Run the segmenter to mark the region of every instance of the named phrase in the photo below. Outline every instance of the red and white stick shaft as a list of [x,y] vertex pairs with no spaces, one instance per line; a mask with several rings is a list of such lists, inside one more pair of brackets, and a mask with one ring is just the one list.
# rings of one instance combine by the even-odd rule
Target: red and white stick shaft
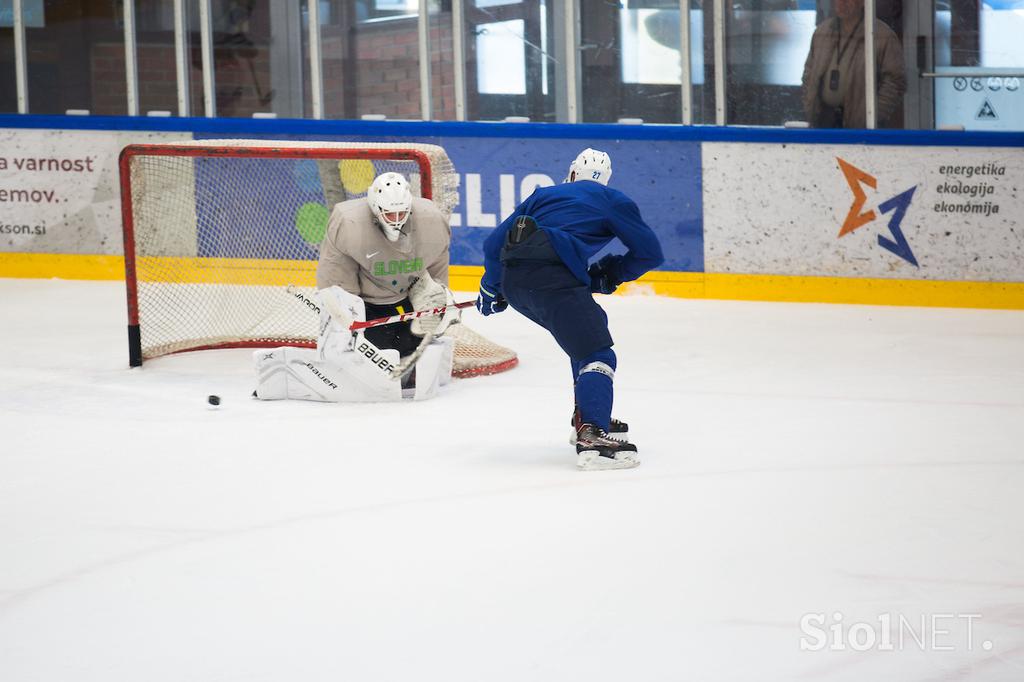
[[425,309],[377,319],[364,321],[354,321],[350,327],[350,331],[358,331],[366,328],[402,322],[425,316],[434,315],[440,315],[450,308],[456,308],[460,309],[475,305],[475,301],[471,300],[456,303],[452,305],[429,309]]

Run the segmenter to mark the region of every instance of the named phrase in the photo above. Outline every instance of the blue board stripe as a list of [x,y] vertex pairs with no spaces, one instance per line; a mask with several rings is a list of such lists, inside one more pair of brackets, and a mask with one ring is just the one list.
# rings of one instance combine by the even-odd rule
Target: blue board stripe
[[351,135],[381,137],[476,137],[532,139],[672,140],[695,142],[722,142],[986,147],[1024,147],[1024,132],[869,130],[827,130],[743,127],[691,126],[654,124],[639,125],[477,122],[444,122],[222,118],[29,115],[0,115],[0,128],[106,130],[172,132],[192,132],[207,135],[216,133],[235,136],[240,134],[263,135]]

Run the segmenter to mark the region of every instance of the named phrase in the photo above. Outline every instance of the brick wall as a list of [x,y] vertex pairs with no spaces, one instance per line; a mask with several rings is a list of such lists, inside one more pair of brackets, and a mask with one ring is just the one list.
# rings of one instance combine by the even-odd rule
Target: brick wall
[[[322,33],[323,71],[325,114],[328,118],[358,118],[364,114],[385,114],[388,118],[417,119],[421,118],[417,24],[414,18],[375,24],[361,24],[354,35],[354,44],[349,46],[338,28],[325,27]],[[217,107],[219,116],[249,117],[254,111],[273,111],[273,102],[269,99],[270,81],[269,49],[262,45],[250,46],[219,46],[215,47]],[[175,60],[173,44],[140,40],[138,44],[139,99],[141,114],[154,109],[177,112]],[[92,109],[95,114],[124,114],[126,94],[123,45],[119,43],[96,43],[91,48]],[[430,36],[432,69],[431,82],[434,120],[453,120],[455,115],[450,14],[432,17]],[[190,58],[190,77],[193,115],[203,116],[201,54],[196,46]],[[311,115],[307,83],[304,107],[307,116]],[[357,61],[348,68],[345,60],[354,55]]]
[[[217,115],[229,117],[249,117],[255,111],[271,111],[269,50],[258,47],[218,47],[214,49]],[[166,110],[177,114],[177,100],[175,54],[173,44],[139,42],[137,50],[140,114],[152,110]],[[123,45],[117,44],[97,44],[92,47],[91,70],[93,84],[92,111],[97,114],[124,114],[126,93]],[[200,48],[191,49],[190,70],[190,94],[192,114],[200,117],[204,113]]]
[[[417,119],[421,118],[417,21],[413,19],[402,19],[378,24],[360,26],[355,39],[354,53],[357,60],[354,67],[356,111],[351,114],[356,117],[366,114],[383,114],[391,118],[404,118]],[[452,35],[450,14],[442,14],[432,18],[430,30],[431,65],[431,91],[434,120],[451,120],[455,117],[454,94],[454,76],[452,66]],[[331,81],[331,88],[345,87],[342,80]],[[325,90],[328,82],[325,74]]]
[[92,46],[90,67],[93,81],[91,110],[94,114],[111,115],[123,115],[127,112],[126,89],[125,53],[123,44],[97,43]]

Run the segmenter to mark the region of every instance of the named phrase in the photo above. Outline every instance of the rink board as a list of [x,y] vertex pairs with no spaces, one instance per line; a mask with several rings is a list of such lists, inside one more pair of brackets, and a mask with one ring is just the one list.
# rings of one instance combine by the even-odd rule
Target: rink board
[[[116,156],[125,143],[219,137],[424,142],[445,146],[460,176],[459,203],[452,217],[452,288],[474,291],[481,273],[483,240],[534,188],[561,183],[566,163],[584,146],[606,149],[613,156],[613,185],[634,199],[664,247],[666,264],[622,289],[626,293],[693,297],[979,307],[1024,308],[1024,135],[871,131],[796,131],[666,126],[442,124],[178,119],[155,121],[128,118],[0,117],[0,137],[5,143],[0,172],[0,276],[116,279],[124,276]],[[315,266],[316,248],[294,235],[293,207],[281,207],[279,249],[259,254],[261,259],[236,259],[230,251],[198,254],[194,262],[177,268],[201,282],[210,259],[222,259],[218,272],[268,271],[286,284],[299,275],[307,282]],[[320,196],[301,172],[285,172],[279,180],[296,183],[295,197]]]
[[703,149],[703,165],[705,266],[708,272],[895,279],[953,280],[1010,282],[1021,280],[1024,249],[1024,153],[1021,149],[923,148],[906,147],[872,148],[862,146],[731,144],[708,143]]

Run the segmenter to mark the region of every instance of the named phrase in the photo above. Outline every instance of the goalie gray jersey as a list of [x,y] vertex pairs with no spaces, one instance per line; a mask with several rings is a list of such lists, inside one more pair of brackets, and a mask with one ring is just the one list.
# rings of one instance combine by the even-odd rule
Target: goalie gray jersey
[[448,286],[450,227],[440,210],[430,200],[414,197],[411,212],[402,236],[395,242],[389,242],[378,226],[365,199],[354,199],[335,205],[321,247],[316,279],[318,290],[336,285],[372,304],[394,304],[405,298],[413,281],[427,271],[434,280]]

